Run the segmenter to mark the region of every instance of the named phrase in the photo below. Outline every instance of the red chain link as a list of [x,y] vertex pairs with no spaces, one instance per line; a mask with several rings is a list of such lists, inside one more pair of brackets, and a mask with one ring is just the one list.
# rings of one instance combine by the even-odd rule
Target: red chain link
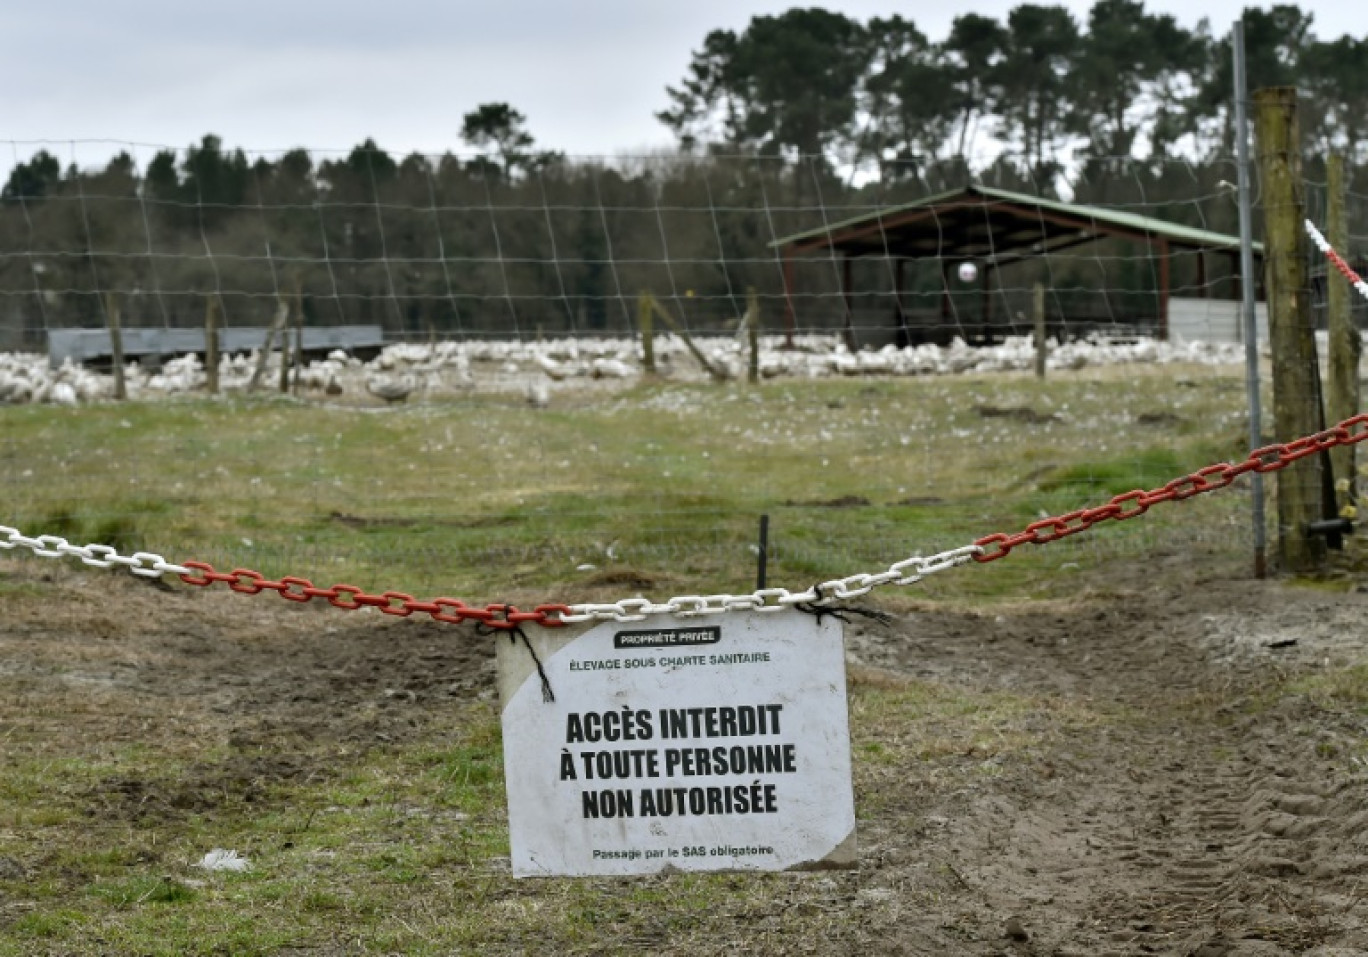
[[1078,510],[1034,522],[1016,534],[996,533],[978,539],[973,543],[986,551],[974,556],[975,561],[985,563],[1005,557],[1018,545],[1047,543],[1084,531],[1103,521],[1130,519],[1142,514],[1153,505],[1163,502],[1180,500],[1228,486],[1238,477],[1249,472],[1270,472],[1279,470],[1300,459],[1326,449],[1368,441],[1368,412],[1352,417],[1327,430],[1286,443],[1267,446],[1253,451],[1239,464],[1219,463],[1175,479],[1151,491],[1135,490],[1118,495],[1099,507]]
[[1352,285],[1356,286],[1364,281],[1340,255],[1337,251],[1328,246],[1323,250],[1326,257],[1345,278]]
[[203,587],[222,582],[235,592],[251,595],[271,590],[288,601],[307,602],[316,598],[326,599],[333,607],[352,610],[368,607],[378,608],[382,614],[407,617],[415,613],[425,613],[435,620],[450,623],[473,621],[495,630],[512,630],[525,623],[533,623],[547,627],[558,627],[566,624],[557,616],[570,613],[569,606],[561,604],[541,604],[531,611],[522,611],[510,604],[489,604],[482,608],[470,606],[457,599],[442,597],[423,602],[408,594],[392,591],[370,595],[354,585],[339,584],[326,588],[315,587],[308,579],[287,576],[278,581],[269,580],[259,572],[240,568],[226,573],[218,572],[207,562],[186,561],[184,567],[200,571],[199,575],[182,574],[180,578],[184,583]]

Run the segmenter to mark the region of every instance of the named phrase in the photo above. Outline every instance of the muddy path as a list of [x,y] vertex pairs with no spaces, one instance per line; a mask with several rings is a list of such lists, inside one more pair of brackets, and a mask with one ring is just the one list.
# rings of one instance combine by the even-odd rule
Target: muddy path
[[[621,929],[604,928],[604,948],[680,954],[734,953],[743,926],[748,952],[782,954],[1138,955],[1368,957],[1368,687],[1368,674],[1343,670],[1368,660],[1368,597],[1349,582],[1318,588],[1248,580],[1228,568],[1211,570],[1180,560],[1108,568],[1067,601],[1020,602],[975,612],[904,599],[887,625],[857,618],[848,629],[861,861],[853,872],[779,877],[765,899],[721,916],[661,923],[629,906],[633,882],[593,882],[592,893],[622,906]],[[0,632],[0,732],[6,759],[91,755],[131,745],[185,758],[177,778],[131,772],[77,794],[87,828],[123,842],[140,827],[242,808],[281,783],[316,781],[363,760],[367,751],[452,734],[461,703],[493,701],[491,640],[444,626],[181,587],[160,589],[127,577],[94,579],[82,569],[25,560],[1,563],[4,617]],[[956,747],[879,764],[876,746],[904,731],[865,717],[883,690],[965,694],[967,723],[980,702],[997,695],[1013,716],[996,731],[1011,747]],[[26,895],[24,880],[81,884],[21,828],[0,831],[0,924],[39,905]],[[491,875],[516,899],[548,893],[548,885],[512,882],[495,861]],[[517,941],[491,939],[484,953],[527,952]],[[947,710],[943,729],[953,742],[957,718]]]
[[1099,955],[1168,954],[1210,957],[1299,954],[1334,957],[1368,953],[1368,831],[1368,777],[1360,763],[1368,716],[1286,690],[1301,679],[1313,690],[1318,673],[1363,660],[1368,644],[1368,602],[1362,594],[1199,577],[1183,585],[1170,577],[1167,583],[1108,592],[1054,608],[1020,607],[985,615],[912,612],[889,632],[863,627],[851,642],[851,660],[880,671],[1086,703],[1112,719],[1066,733],[1051,749],[967,789],[940,793],[935,805],[909,814],[922,822],[909,833],[900,820],[885,820],[866,830],[873,862],[914,860],[938,893],[918,932],[884,943],[908,953]]

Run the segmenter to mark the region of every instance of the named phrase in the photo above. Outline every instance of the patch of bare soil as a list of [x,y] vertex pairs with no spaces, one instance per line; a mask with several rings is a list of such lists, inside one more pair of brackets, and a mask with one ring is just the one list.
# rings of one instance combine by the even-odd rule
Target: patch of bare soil
[[[1160,560],[1113,568],[1069,602],[1024,602],[978,615],[918,603],[886,625],[856,617],[846,631],[854,687],[900,687],[921,679],[974,692],[1004,692],[1034,701],[1021,720],[1049,725],[1050,708],[1086,707],[1107,717],[1046,734],[1039,745],[984,761],[971,752],[954,759],[983,773],[945,776],[936,761],[893,769],[861,814],[859,867],[850,873],[794,876],[775,897],[773,913],[720,914],[650,941],[649,952],[696,953],[754,953],[1246,957],[1368,957],[1368,778],[1358,761],[1368,719],[1350,707],[1286,687],[1288,680],[1368,658],[1368,594],[1240,579],[1235,573]],[[492,693],[492,641],[463,628],[177,586],[165,593],[132,579],[26,560],[0,563],[0,688],[0,740],[11,735],[10,750],[63,754],[133,745],[196,757],[191,772],[174,781],[131,774],[83,796],[89,816],[111,823],[203,812],[229,801],[251,803],[269,782],[327,777],[337,758],[432,731],[460,698]],[[0,860],[11,873],[37,872],[45,866],[39,852]],[[857,755],[858,802],[876,789]],[[626,901],[629,889],[607,881],[603,894]]]
[[883,938],[889,952],[1042,955],[1171,954],[1186,957],[1348,956],[1368,954],[1368,832],[1368,778],[1359,762],[1368,717],[1319,707],[1308,694],[1269,694],[1296,675],[1363,660],[1368,649],[1368,595],[1200,576],[1175,567],[1154,582],[1054,607],[1021,607],[984,616],[930,611],[908,615],[893,632],[862,626],[851,642],[851,658],[880,672],[920,676],[967,686],[1086,702],[1119,717],[1072,734],[1049,751],[962,790],[929,794],[905,807],[907,817],[876,820],[863,834],[872,877],[888,888],[915,884],[936,903],[927,911],[903,914],[910,927]]
[[1030,424],[1036,424],[1059,421],[1059,415],[1052,413],[1041,413],[1029,407],[999,407],[988,405],[977,405],[974,410],[983,418],[1005,418]]
[[87,797],[89,817],[136,820],[207,811],[226,803],[255,803],[269,783],[327,778],[340,758],[414,738],[436,718],[447,719],[452,702],[493,687],[493,640],[432,621],[407,621],[365,612],[342,612],[320,602],[293,607],[269,594],[250,599],[230,592],[174,586],[165,591],[129,576],[90,575],[82,570],[24,562],[3,567],[42,586],[43,598],[5,597],[0,622],[0,679],[7,699],[0,707],[0,729],[9,728],[16,742],[44,742],[50,753],[74,756],[122,746],[143,746],[152,754],[195,755],[189,771],[173,780],[136,776],[104,782]]

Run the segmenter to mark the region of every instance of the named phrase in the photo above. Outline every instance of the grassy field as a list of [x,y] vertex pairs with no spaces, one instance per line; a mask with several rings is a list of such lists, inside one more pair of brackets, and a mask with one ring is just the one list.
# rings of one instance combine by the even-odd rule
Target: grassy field
[[[583,600],[751,589],[757,516],[772,516],[776,551],[770,582],[795,587],[957,545],[1243,455],[1243,384],[1232,371],[1132,368],[1054,376],[772,383],[757,388],[656,385],[534,409],[513,398],[477,397],[446,405],[361,410],[271,399],[0,410],[0,521],[23,530],[314,579],[487,601]],[[0,954],[712,952],[729,927],[773,925],[787,939],[823,939],[835,901],[861,895],[855,876],[699,875],[628,881],[514,881],[509,877],[497,705],[488,689],[430,702],[406,719],[382,683],[354,700],[338,678],[314,709],[382,729],[352,736],[291,720],[292,696],[225,717],[210,685],[159,697],[125,687],[69,683],[56,695],[46,678],[128,658],[139,668],[173,667],[202,629],[285,659],[294,643],[317,645],[318,671],[333,674],[326,646],[353,615],[228,594],[163,595],[128,577],[27,557],[0,563],[0,600],[24,663],[0,674]],[[878,834],[890,817],[917,820],[920,796],[950,794],[1043,753],[1070,736],[1130,720],[1125,706],[855,671],[851,710],[860,827]],[[1236,564],[1247,545],[1247,495],[1234,488],[985,566],[964,567],[874,600],[889,609],[977,608],[1105,591],[1107,556],[1194,553]],[[246,874],[207,874],[189,866],[211,847],[237,848],[254,861]],[[78,637],[66,658],[47,638],[22,641],[38,625]],[[402,644],[414,623],[383,621],[385,642]],[[1323,696],[1347,695],[1349,683],[1317,686]]]
[[[192,559],[369,588],[502,600],[512,595],[570,597],[612,568],[684,592],[750,589],[759,515],[770,514],[774,549],[770,581],[802,588],[816,579],[878,569],[913,554],[927,554],[1136,488],[1149,488],[1214,461],[1241,457],[1245,439],[1243,382],[1232,372],[1135,366],[1056,376],[1041,384],[1027,376],[785,382],[755,388],[651,385],[610,396],[563,396],[552,410],[534,410],[515,397],[484,396],[438,405],[363,410],[282,400],[181,401],[74,409],[29,407],[2,410],[0,481],[7,507],[4,521],[25,531],[156,551],[174,561]],[[1193,503],[1097,533],[1112,548],[1166,534],[1215,533],[1238,515],[1241,496],[1229,493],[1215,506]],[[1010,575],[966,576],[965,589],[1017,587]],[[1203,510],[1205,530],[1189,521],[1193,508]]]

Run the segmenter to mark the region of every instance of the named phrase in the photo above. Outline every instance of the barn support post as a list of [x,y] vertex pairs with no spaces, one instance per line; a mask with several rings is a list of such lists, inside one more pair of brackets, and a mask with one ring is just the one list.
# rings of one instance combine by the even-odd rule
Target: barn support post
[[991,341],[991,325],[992,309],[991,305],[993,280],[992,278],[993,268],[990,264],[985,264],[980,275],[982,301],[981,308],[981,323],[985,341]]
[[1037,378],[1044,379],[1046,375],[1047,346],[1046,331],[1045,296],[1044,285],[1038,281],[1033,287],[1032,305],[1033,323],[1033,333],[1035,352],[1035,373]]
[[895,334],[895,343],[900,349],[911,345],[911,335],[903,302],[904,272],[906,260],[901,257],[894,257],[894,284],[895,318],[897,326]]
[[940,327],[936,339],[937,343],[941,340],[945,328],[949,325],[953,306],[951,299],[950,290],[949,271],[952,265],[947,261],[941,261],[940,266],[940,277],[942,285],[940,307]]
[[[1265,218],[1267,295],[1272,360],[1275,438],[1280,443],[1317,432],[1322,422],[1318,383],[1318,371],[1303,241],[1303,180],[1296,89],[1292,87],[1263,88],[1254,93],[1256,139]],[[1323,517],[1323,464],[1320,456],[1311,456],[1298,465],[1279,471],[1277,499],[1279,550],[1285,571],[1310,572],[1321,569],[1327,557],[1326,539],[1309,532],[1310,523]]]
[[1171,251],[1169,243],[1166,239],[1159,239],[1157,246],[1159,258],[1159,295],[1158,338],[1166,342],[1169,338],[1169,304],[1171,288]]
[[796,323],[796,319],[793,296],[794,278],[794,262],[792,249],[786,249],[783,255],[783,286],[784,284],[786,348],[792,349],[794,345],[794,335]]
[[852,268],[852,259],[848,254],[843,257],[841,278],[842,286],[842,298],[844,311],[843,328],[843,334],[847,348],[852,353],[857,351],[853,321]]

